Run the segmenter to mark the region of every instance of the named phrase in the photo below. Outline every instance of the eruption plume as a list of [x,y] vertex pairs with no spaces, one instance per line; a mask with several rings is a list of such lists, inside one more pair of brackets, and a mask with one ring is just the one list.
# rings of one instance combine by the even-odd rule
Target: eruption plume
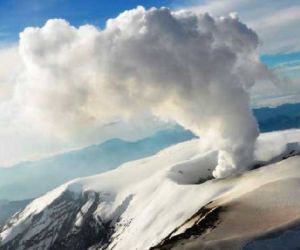
[[[254,145],[258,134],[257,125],[249,107],[249,90],[259,79],[269,79],[271,74],[264,65],[260,63],[257,49],[259,44],[257,34],[239,21],[237,15],[215,19],[208,14],[198,14],[187,11],[172,12],[166,8],[144,10],[143,6],[124,12],[114,19],[110,19],[102,30],[87,24],[76,29],[64,20],[58,19],[49,20],[42,28],[27,28],[21,33],[19,49],[26,67],[26,87],[22,91],[23,98],[30,96],[29,105],[31,113],[41,114],[46,126],[71,130],[83,129],[86,123],[92,120],[105,124],[117,118],[125,119],[134,115],[150,114],[160,119],[174,121],[214,144],[219,150],[218,164],[212,174],[217,178],[225,177],[248,166],[252,163]],[[35,95],[29,93],[34,89]]]

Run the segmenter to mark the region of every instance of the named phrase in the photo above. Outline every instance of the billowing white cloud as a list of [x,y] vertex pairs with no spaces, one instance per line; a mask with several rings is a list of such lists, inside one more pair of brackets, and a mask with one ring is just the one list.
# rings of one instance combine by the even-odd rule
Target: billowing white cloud
[[0,57],[2,64],[1,62],[0,69],[0,103],[6,100],[10,99],[13,93],[14,85],[17,81],[16,77],[17,78],[19,73],[22,69],[22,64],[20,55],[19,55],[17,46],[13,45],[9,46],[0,48]]
[[300,50],[300,28],[299,24],[300,20],[300,8],[298,0],[275,1],[269,0],[262,1],[258,0],[208,0],[202,1],[186,1],[186,8],[201,12],[208,12],[216,16],[226,15],[230,12],[238,12],[240,19],[256,31],[262,41],[262,53],[272,54],[279,53],[284,53],[298,51]]
[[[231,12],[238,13],[239,18],[257,33],[260,39],[260,54],[266,54],[291,53],[300,51],[300,9],[298,0],[276,1],[268,0],[264,1],[254,0],[224,0],[220,1],[216,0],[192,1],[187,0],[182,8],[189,9],[201,13],[209,12],[212,16],[221,16]],[[276,84],[268,82],[259,82],[252,91],[252,105],[256,107],[261,106],[277,106],[286,103],[294,103],[300,101],[300,95],[299,82],[300,80],[299,71],[295,68],[288,66],[276,71],[281,79]]]
[[30,118],[33,124],[40,126],[49,133],[63,137],[71,137],[88,131],[92,128],[100,128],[116,120],[158,119],[162,121],[174,121],[213,143],[220,150],[218,165],[214,173],[214,177],[224,177],[251,164],[254,145],[258,132],[257,125],[249,107],[249,91],[258,79],[270,80],[273,76],[260,62],[257,50],[259,42],[256,34],[246,26],[240,22],[235,14],[225,18],[213,18],[207,14],[197,14],[187,11],[172,12],[166,8],[145,10],[141,7],[120,14],[117,18],[108,20],[106,27],[102,30],[87,24],[76,29],[64,20],[57,19],[49,20],[42,28],[27,28],[20,35],[19,50],[26,69],[23,73],[22,83],[17,85],[15,95],[15,102],[23,106],[23,115]]

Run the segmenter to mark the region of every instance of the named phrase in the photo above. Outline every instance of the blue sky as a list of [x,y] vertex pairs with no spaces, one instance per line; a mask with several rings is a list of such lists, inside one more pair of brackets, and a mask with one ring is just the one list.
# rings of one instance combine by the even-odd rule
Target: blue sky
[[13,42],[17,41],[19,32],[21,32],[25,27],[32,26],[42,26],[48,19],[55,18],[62,18],[68,20],[72,25],[79,26],[87,23],[102,27],[107,19],[116,16],[125,10],[132,9],[139,5],[142,5],[147,8],[154,6],[159,7],[164,6],[175,7],[175,1],[169,0],[146,0],[142,1],[138,0],[116,0],[112,1],[98,0],[48,0],[44,1],[38,0],[0,0],[0,38],[2,42]]
[[282,54],[282,53],[270,55],[262,55],[261,58],[262,61],[269,66],[273,68],[281,64],[293,61],[297,61],[300,60],[300,52],[293,52],[295,53],[290,53]]

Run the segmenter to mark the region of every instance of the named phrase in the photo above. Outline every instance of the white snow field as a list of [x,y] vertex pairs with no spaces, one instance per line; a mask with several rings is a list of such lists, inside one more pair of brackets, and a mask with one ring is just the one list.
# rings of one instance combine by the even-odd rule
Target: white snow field
[[[36,236],[42,231],[57,224],[53,211],[55,202],[68,190],[75,200],[88,193],[88,200],[81,208],[72,224],[72,228],[79,228],[86,212],[93,203],[95,197],[91,192],[99,194],[101,201],[93,211],[93,218],[101,218],[101,224],[109,223],[113,231],[104,249],[123,250],[128,249],[147,249],[159,245],[163,240],[185,232],[189,227],[193,226],[193,221],[185,222],[202,208],[225,207],[218,216],[218,225],[213,229],[207,230],[203,236],[182,241],[185,247],[173,245],[174,249],[203,249],[213,247],[223,249],[233,249],[243,246],[249,249],[256,244],[257,249],[265,249],[263,244],[270,244],[265,240],[252,240],[295,223],[300,219],[300,156],[296,156],[300,151],[300,130],[287,130],[283,131],[261,134],[257,142],[254,166],[264,166],[224,179],[212,179],[212,172],[217,163],[217,152],[199,139],[194,139],[190,141],[178,144],[162,151],[154,156],[127,163],[115,170],[106,173],[84,178],[75,179],[63,185],[35,200],[26,207],[23,211],[12,218],[2,229],[1,234],[3,249],[10,249],[4,246],[18,239],[15,249],[49,249],[58,236],[53,233],[47,235],[43,242],[38,242]],[[24,247],[26,242],[34,238],[36,243],[30,247]],[[89,247],[89,249],[103,249],[100,244]],[[37,222],[35,216],[43,212]]]

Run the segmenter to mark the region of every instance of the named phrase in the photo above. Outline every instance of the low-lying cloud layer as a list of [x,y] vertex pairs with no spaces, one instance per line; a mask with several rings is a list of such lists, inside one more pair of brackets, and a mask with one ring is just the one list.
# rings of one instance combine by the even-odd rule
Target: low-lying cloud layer
[[166,8],[145,10],[141,7],[120,14],[117,18],[108,20],[105,29],[101,30],[88,24],[77,29],[64,20],[57,19],[49,20],[42,28],[26,28],[20,35],[19,50],[26,68],[22,76],[23,82],[17,86],[15,97],[19,103],[26,103],[25,114],[38,123],[47,131],[63,135],[80,133],[92,124],[103,125],[119,119],[125,120],[140,117],[153,117],[162,121],[174,121],[214,144],[219,150],[219,161],[214,173],[215,178],[224,177],[251,164],[254,146],[258,133],[257,125],[249,107],[249,96],[248,92],[257,80],[265,80],[271,78],[271,73],[260,63],[257,50],[258,46],[258,36],[238,20],[237,16],[233,14],[229,17],[216,19],[207,14],[196,14],[186,11],[172,12]]

